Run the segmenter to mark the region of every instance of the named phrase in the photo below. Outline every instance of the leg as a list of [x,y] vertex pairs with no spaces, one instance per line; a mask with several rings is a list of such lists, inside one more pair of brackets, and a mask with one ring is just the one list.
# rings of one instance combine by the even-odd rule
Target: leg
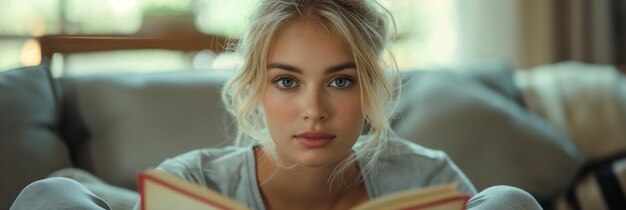
[[111,209],[103,200],[96,196],[86,188],[79,183],[71,179],[58,177],[57,177],[40,180],[32,183],[23,189],[14,202],[10,209],[12,210],[27,209]]
[[495,186],[486,189],[480,192],[470,199],[467,208],[472,210],[493,209],[518,209],[523,210],[538,209],[543,209],[534,198],[528,193],[520,189],[514,187],[506,186]]

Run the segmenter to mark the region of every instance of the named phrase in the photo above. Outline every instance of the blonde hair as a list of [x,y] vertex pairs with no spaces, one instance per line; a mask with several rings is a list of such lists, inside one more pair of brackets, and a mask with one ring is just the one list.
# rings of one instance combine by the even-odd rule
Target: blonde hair
[[288,24],[304,18],[312,18],[318,21],[343,41],[354,59],[357,71],[357,78],[361,96],[361,102],[366,124],[368,137],[363,149],[358,151],[340,164],[333,172],[332,179],[349,167],[358,159],[364,159],[368,161],[360,167],[368,173],[373,168],[379,155],[384,149],[389,138],[394,135],[390,125],[391,116],[395,107],[394,92],[399,89],[400,81],[397,68],[392,58],[391,68],[396,74],[393,80],[384,71],[383,52],[389,52],[387,44],[387,22],[384,14],[389,14],[384,8],[374,1],[362,0],[263,0],[255,14],[251,18],[251,24],[247,32],[238,44],[237,49],[244,59],[244,64],[225,86],[222,93],[222,98],[227,110],[235,117],[237,128],[235,145],[259,144],[273,161],[281,165],[274,143],[269,135],[260,106],[262,96],[267,85],[267,58],[274,35],[282,28]]

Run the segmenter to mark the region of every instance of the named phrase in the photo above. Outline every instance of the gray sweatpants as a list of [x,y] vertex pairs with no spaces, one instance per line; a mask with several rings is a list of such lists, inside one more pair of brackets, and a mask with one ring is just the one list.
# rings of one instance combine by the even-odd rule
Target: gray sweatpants
[[[33,183],[24,188],[12,205],[10,209],[14,210],[29,209],[27,210],[48,209],[111,209],[108,204],[79,183],[71,179],[60,177],[54,177],[41,180]],[[484,190],[472,197],[468,203],[468,209],[502,209],[513,210],[517,209],[522,210],[542,209],[534,198],[526,192],[517,188],[506,186],[494,186]]]

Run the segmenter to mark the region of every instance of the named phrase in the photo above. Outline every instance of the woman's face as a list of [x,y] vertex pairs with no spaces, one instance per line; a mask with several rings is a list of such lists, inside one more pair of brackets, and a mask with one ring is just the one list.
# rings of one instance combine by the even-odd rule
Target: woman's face
[[262,106],[270,135],[275,143],[281,160],[288,164],[297,164],[308,167],[321,167],[333,165],[346,158],[363,129],[364,119],[354,60],[337,38],[327,32],[319,25],[310,21],[299,21],[289,25],[277,33],[273,41],[268,59],[268,87],[263,95]]

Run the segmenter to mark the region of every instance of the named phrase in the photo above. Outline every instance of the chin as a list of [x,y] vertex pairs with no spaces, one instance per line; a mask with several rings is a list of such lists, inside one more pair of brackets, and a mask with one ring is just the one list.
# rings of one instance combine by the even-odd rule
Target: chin
[[283,144],[282,149],[277,148],[282,160],[284,161],[286,166],[294,164],[305,167],[312,168],[332,167],[334,170],[334,167],[347,157],[346,152],[350,153],[351,148],[346,145],[336,144],[342,140],[337,140],[336,142],[319,148],[309,148],[303,147],[298,141],[292,141],[287,144]]
[[292,158],[300,165],[306,167],[314,168],[331,167],[335,166],[344,159],[336,155],[328,154],[328,152],[312,151],[308,151],[297,154],[293,154]]
[[335,162],[335,161],[319,159],[305,159],[303,160],[298,161],[298,162],[299,165],[307,167],[313,167],[315,168],[328,166]]

